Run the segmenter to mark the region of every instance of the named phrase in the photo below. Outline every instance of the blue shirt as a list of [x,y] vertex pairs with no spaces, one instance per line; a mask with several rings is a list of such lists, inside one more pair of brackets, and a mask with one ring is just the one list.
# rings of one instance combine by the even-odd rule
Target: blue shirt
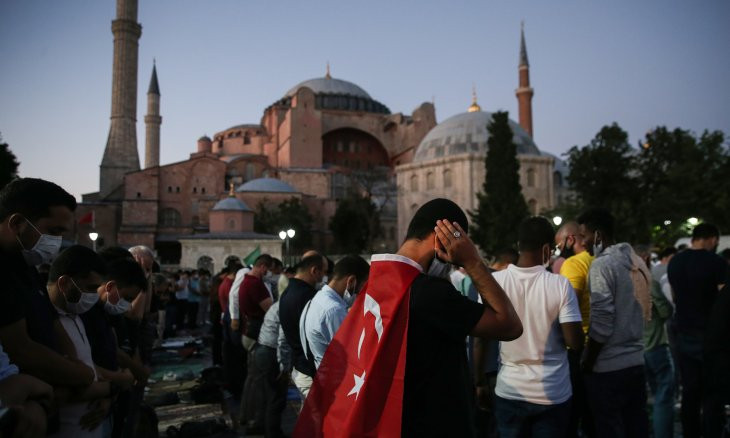
[[313,356],[317,369],[331,340],[347,315],[347,305],[341,296],[333,289],[326,284],[305,307],[300,320],[300,329],[302,345],[307,342],[309,347],[309,351]]

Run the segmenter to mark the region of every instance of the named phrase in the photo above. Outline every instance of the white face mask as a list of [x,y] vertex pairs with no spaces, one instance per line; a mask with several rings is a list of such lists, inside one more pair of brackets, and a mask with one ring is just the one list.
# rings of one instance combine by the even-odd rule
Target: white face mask
[[602,242],[598,243],[597,240],[598,240],[597,233],[596,231],[594,234],[593,255],[594,257],[598,257],[599,254],[603,251],[604,247]]
[[350,292],[349,286],[346,285],[346,288],[343,295],[343,299],[349,309],[352,306],[354,302],[357,297],[357,295],[354,291],[355,291],[355,287],[353,287],[353,291],[354,292]]
[[96,292],[85,292],[80,289],[76,284],[72,278],[71,281],[77,289],[81,294],[80,298],[78,302],[69,302],[66,298],[65,294],[63,294],[64,298],[66,302],[66,309],[70,314],[80,315],[86,312],[92,308],[98,301],[99,297]]
[[111,315],[118,315],[123,314],[127,312],[131,306],[131,304],[123,298],[121,298],[116,304],[112,304],[108,299],[104,304],[104,308],[107,313]]
[[434,257],[427,273],[427,275],[441,278],[448,279],[450,273],[452,269],[451,264],[441,261],[438,257]]
[[23,257],[29,265],[35,266],[44,263],[51,263],[55,258],[61,248],[62,240],[62,236],[54,236],[42,233],[26,218],[24,218],[29,225],[41,236],[33,247],[29,250],[25,248],[19,238],[16,235],[16,238],[21,245]]

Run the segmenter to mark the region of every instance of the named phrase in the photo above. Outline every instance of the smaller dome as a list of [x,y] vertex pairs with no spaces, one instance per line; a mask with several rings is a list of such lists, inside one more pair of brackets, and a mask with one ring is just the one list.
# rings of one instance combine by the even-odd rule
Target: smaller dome
[[210,142],[212,141],[206,134],[198,139],[198,141]]
[[216,203],[212,210],[215,211],[252,211],[244,202],[234,197],[228,197],[223,199]]
[[259,178],[257,179],[251,180],[239,186],[236,190],[238,192],[273,192],[296,193],[297,191],[292,186],[285,182],[274,178]]

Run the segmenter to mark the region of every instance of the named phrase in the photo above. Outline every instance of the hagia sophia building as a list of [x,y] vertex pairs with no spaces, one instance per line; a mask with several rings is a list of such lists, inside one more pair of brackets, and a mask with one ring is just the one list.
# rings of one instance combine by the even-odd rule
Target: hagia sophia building
[[[280,258],[284,250],[279,236],[253,232],[253,216],[259,202],[271,207],[295,197],[313,216],[312,230],[295,230],[310,235],[314,247],[331,253],[333,238],[328,226],[340,199],[347,195],[350,185],[369,175],[380,179],[369,189],[380,212],[382,234],[374,244],[376,252],[395,251],[402,240],[410,217],[421,204],[435,197],[448,197],[466,210],[476,208],[476,196],[484,182],[490,112],[481,110],[474,97],[469,110],[437,123],[434,104],[424,102],[409,114],[395,113],[358,85],[331,76],[328,68],[325,77],[306,80],[289,89],[264,110],[260,122],[236,125],[200,139],[187,160],[166,164],[160,164],[161,94],[155,66],[148,87],[144,164],[140,169],[136,136],[137,62],[141,26],[137,22],[137,0],[117,0],[117,17],[112,22],[114,45],[111,126],[101,165],[99,192],[84,194],[76,212],[77,218],[93,216],[93,222],[81,221],[76,231],[78,242],[90,244],[87,233],[97,231],[104,246],[143,244],[155,249],[162,264],[189,268],[202,267],[219,270],[229,256],[244,256],[257,248]],[[533,139],[529,66],[523,30],[521,38],[517,95],[519,123],[510,121],[520,161],[520,180],[525,198],[533,214],[553,208],[564,192],[564,162],[539,150]]]

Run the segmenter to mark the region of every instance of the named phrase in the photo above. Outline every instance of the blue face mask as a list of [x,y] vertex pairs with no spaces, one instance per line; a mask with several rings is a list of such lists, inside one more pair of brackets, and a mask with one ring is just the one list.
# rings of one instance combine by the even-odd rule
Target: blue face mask
[[447,279],[452,269],[452,265],[448,263],[441,261],[436,255],[428,269],[427,275],[442,278]]

